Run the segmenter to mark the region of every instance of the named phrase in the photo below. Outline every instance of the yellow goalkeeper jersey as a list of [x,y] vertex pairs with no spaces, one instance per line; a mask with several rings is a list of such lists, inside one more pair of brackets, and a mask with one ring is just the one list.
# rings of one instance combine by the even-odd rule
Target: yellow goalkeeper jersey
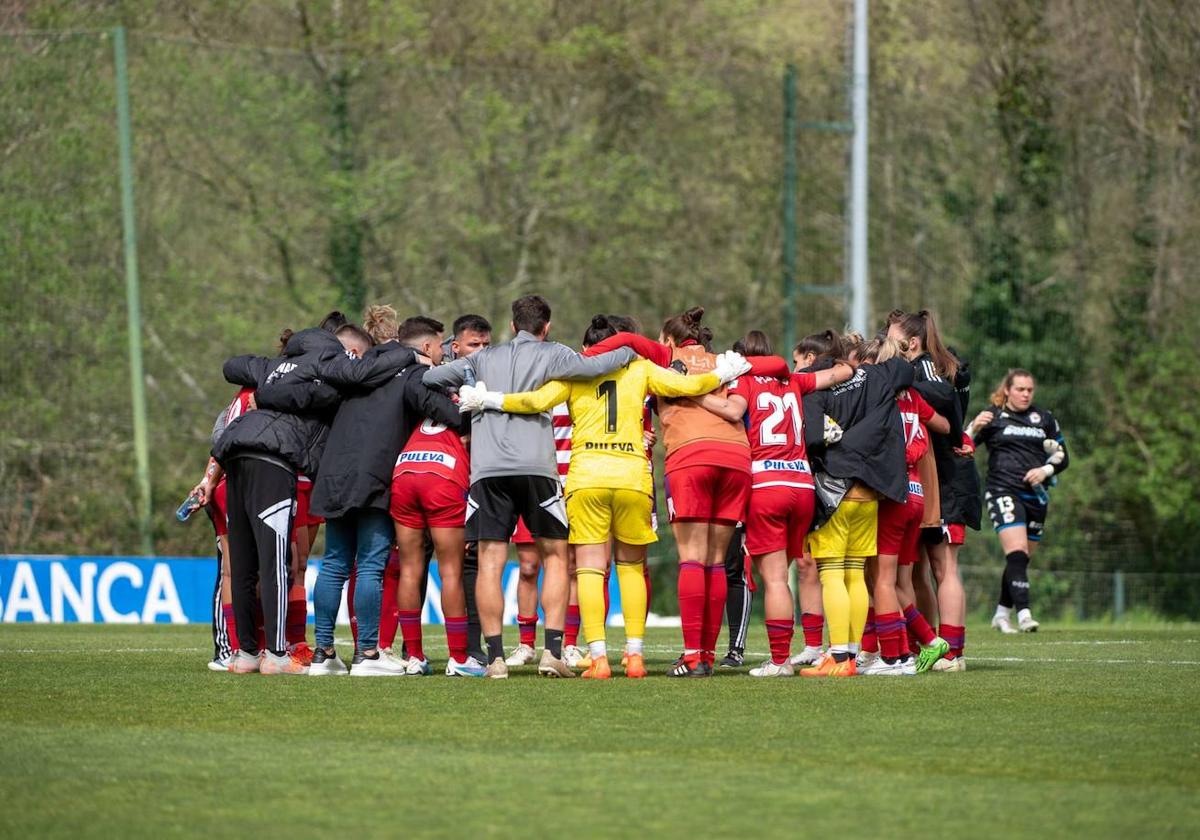
[[565,490],[568,495],[576,490],[586,488],[633,489],[653,495],[651,467],[643,443],[643,405],[647,394],[669,397],[690,397],[703,395],[718,388],[721,383],[716,374],[682,375],[643,359],[637,359],[624,368],[588,381],[551,381],[535,391],[505,395],[503,411],[529,414],[547,411],[562,401],[567,402],[573,424],[571,458]]

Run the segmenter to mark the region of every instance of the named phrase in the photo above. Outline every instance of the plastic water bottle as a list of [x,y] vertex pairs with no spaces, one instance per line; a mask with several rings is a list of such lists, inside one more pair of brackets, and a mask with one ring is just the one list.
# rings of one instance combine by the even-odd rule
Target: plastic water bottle
[[201,506],[200,502],[200,498],[198,494],[192,492],[183,502],[176,511],[176,519],[181,522],[186,522],[195,511]]

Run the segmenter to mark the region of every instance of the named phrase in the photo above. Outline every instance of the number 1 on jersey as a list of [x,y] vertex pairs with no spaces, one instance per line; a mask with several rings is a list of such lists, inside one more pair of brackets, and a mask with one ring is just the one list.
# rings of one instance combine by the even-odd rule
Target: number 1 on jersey
[[615,433],[617,430],[617,394],[616,383],[613,379],[601,383],[597,389],[597,399],[605,399],[607,412],[607,420],[606,424],[608,433]]

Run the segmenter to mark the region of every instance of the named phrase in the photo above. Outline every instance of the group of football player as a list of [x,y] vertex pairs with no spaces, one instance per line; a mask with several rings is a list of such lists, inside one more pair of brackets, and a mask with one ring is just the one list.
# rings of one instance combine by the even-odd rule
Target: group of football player
[[[390,306],[369,306],[359,326],[332,312],[320,326],[281,336],[278,356],[238,356],[225,362],[224,377],[241,390],[214,424],[212,456],[194,495],[206,506],[217,534],[219,571],[213,595],[214,670],[242,673],[377,676],[428,676],[421,618],[435,557],[450,676],[506,678],[511,668],[535,665],[542,676],[609,679],[614,673],[606,638],[610,576],[615,570],[624,626],[623,674],[647,677],[644,638],[650,599],[647,547],[658,540],[653,446],[664,445],[662,485],[675,546],[682,652],[665,672],[671,677],[704,677],[744,662],[745,629],[730,622],[729,651],[718,663],[717,644],[726,614],[748,614],[740,582],[761,583],[770,656],[749,675],[831,677],[964,671],[966,602],[956,560],[968,528],[979,530],[982,507],[974,446],[989,447],[985,503],[1007,559],[993,625],[1004,634],[1038,629],[1029,607],[1028,564],[1045,522],[1048,487],[1069,462],[1058,423],[1033,403],[1034,377],[1026,370],[1011,370],[991,395],[990,407],[967,422],[970,376],[966,363],[943,343],[931,313],[894,311],[873,337],[824,331],[800,340],[786,363],[762,331],[750,330],[728,351],[717,353],[699,306],[666,319],[655,341],[629,316],[595,315],[577,351],[549,340],[552,308],[540,295],[512,302],[511,340],[493,344],[491,323],[477,314],[458,317],[446,337],[443,323],[423,315],[402,320]],[[506,654],[503,641],[504,575],[514,541],[521,564],[517,601],[519,644]],[[322,522],[326,546],[313,592],[315,644],[307,644],[306,560]],[[350,611],[355,653],[347,664],[335,649],[334,629],[344,599]],[[534,649],[539,602],[545,630],[541,656]],[[792,654],[796,614],[800,614],[805,645]]]

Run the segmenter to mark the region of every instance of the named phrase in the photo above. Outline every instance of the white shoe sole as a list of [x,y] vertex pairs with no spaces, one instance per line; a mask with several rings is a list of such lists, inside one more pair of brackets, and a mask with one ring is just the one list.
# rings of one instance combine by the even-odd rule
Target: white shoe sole
[[359,677],[402,677],[406,676],[405,670],[386,670],[359,665],[357,666],[352,666],[349,673],[350,676]]
[[216,660],[212,660],[207,663],[208,670],[215,672],[229,672],[228,663],[222,664]]
[[340,668],[325,668],[322,666],[310,666],[308,676],[346,676],[350,673],[344,666]]

